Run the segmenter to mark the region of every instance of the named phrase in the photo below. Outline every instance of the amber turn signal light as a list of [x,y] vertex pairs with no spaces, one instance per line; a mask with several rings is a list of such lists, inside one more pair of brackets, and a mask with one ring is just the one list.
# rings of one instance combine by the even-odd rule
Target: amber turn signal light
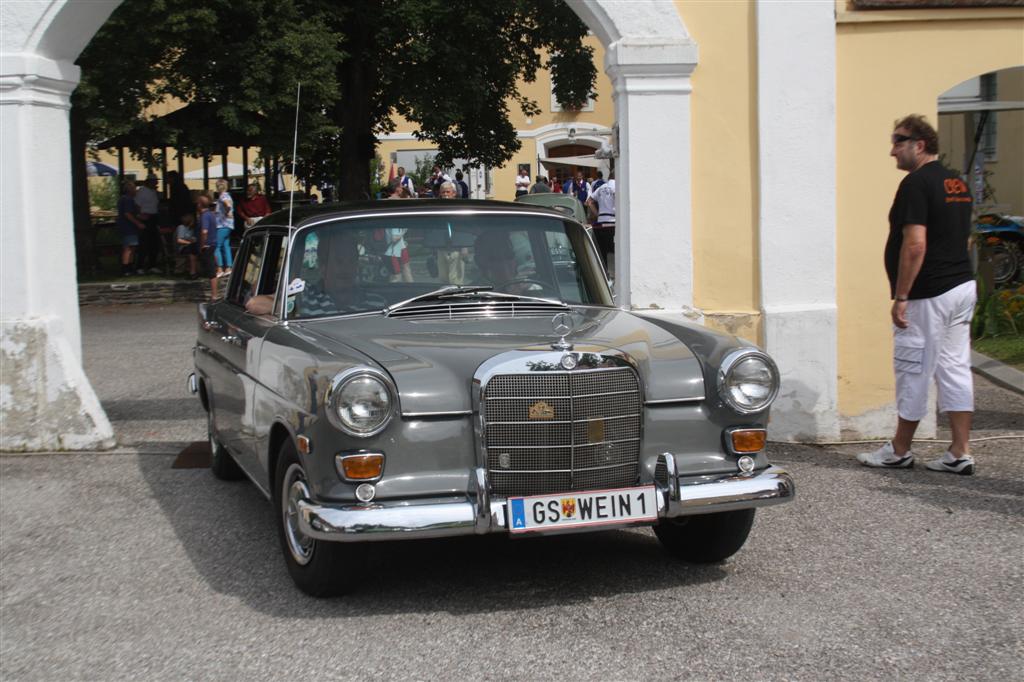
[[337,465],[340,473],[348,480],[355,480],[362,481],[378,479],[382,474],[384,462],[384,455],[379,453],[342,455],[337,456]]
[[758,452],[764,449],[766,442],[766,431],[762,429],[752,429],[748,430],[738,430],[731,432],[731,440],[733,451],[737,453],[753,453]]

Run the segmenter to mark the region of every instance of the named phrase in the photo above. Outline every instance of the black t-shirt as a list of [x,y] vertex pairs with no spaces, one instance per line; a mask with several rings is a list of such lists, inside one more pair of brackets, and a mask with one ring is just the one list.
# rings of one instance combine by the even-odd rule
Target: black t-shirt
[[891,296],[895,298],[895,291],[904,226],[910,224],[920,224],[926,226],[926,251],[922,267],[909,292],[909,299],[932,298],[974,278],[968,254],[968,240],[971,228],[971,198],[966,184],[937,161],[933,161],[908,174],[898,188],[889,216],[890,230],[884,253],[885,265],[890,285]]

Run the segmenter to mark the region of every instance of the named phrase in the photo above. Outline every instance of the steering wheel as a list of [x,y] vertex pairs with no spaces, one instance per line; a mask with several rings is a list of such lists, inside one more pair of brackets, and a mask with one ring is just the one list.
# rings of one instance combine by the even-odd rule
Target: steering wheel
[[389,304],[388,300],[380,294],[375,292],[368,292],[363,295],[363,301],[368,304],[377,307],[384,308],[388,306]]

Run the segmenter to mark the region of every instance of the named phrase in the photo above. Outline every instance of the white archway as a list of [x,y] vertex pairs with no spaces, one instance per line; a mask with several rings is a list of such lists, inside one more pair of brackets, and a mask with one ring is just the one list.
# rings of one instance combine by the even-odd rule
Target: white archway
[[[108,448],[113,445],[113,431],[82,369],[71,199],[68,117],[70,96],[80,77],[74,61],[120,0],[45,0],[0,4],[0,142],[5,150],[0,168],[0,201],[5,209],[0,231],[4,280],[0,295],[0,350],[4,364],[0,387],[1,450],[41,451]],[[613,0],[566,0],[606,47],[606,71],[612,80],[619,137],[619,248],[617,258],[620,304],[667,310],[691,310],[693,303],[689,183],[679,184],[683,195],[669,198],[647,189],[652,183],[630,182],[662,164],[667,155],[677,160],[682,177],[689,177],[690,76],[697,62],[697,50],[672,3]],[[670,239],[638,239],[634,226],[659,226]],[[40,188],[45,188],[47,201],[38,201]],[[664,216],[674,216],[675,224],[665,225]],[[679,135],[664,135],[666,130],[679,130]]]

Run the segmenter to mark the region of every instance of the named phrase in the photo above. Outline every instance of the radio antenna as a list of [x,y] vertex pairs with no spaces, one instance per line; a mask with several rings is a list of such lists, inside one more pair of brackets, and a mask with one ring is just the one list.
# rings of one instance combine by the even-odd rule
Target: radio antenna
[[296,108],[293,143],[293,150],[291,167],[292,173],[292,190],[290,191],[289,206],[289,216],[288,223],[289,227],[293,227],[292,222],[292,216],[294,200],[296,173],[296,166],[297,144],[299,117],[299,111],[301,88],[301,82],[297,83]]

